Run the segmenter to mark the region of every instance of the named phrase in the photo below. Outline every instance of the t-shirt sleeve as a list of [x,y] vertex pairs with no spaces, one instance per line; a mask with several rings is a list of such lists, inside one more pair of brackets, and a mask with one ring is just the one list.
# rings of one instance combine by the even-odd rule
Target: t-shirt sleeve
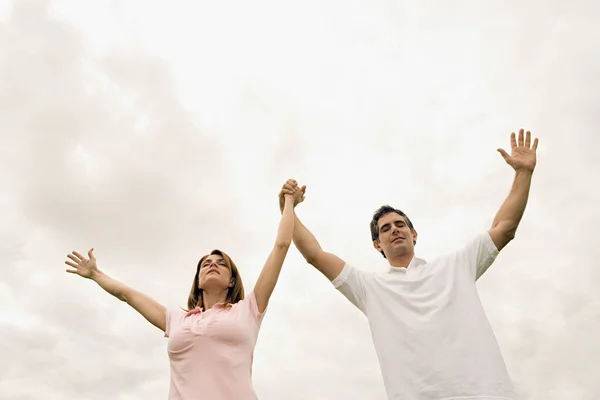
[[345,264],[340,274],[332,282],[335,288],[340,292],[353,304],[364,313],[366,312],[366,303],[367,299],[366,292],[366,273],[348,264]]
[[485,273],[495,260],[499,252],[499,251],[493,242],[489,233],[485,232],[478,235],[473,239],[462,249],[456,253],[460,266],[466,268],[475,281],[477,280]]

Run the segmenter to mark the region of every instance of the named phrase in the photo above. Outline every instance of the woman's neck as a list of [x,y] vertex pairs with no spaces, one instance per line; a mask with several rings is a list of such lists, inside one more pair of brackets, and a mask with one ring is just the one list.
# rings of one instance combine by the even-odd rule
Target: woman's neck
[[202,292],[203,308],[205,311],[210,309],[216,304],[222,303],[224,304],[227,300],[227,290],[223,291],[217,291],[203,290]]

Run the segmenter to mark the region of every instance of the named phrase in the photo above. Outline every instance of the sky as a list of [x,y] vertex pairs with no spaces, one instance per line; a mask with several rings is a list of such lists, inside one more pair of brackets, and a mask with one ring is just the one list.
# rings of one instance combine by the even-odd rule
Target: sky
[[[166,399],[170,380],[166,342],[159,330],[90,281],[65,273],[65,254],[94,248],[101,270],[170,307],[184,306],[199,257],[216,247],[227,251],[239,266],[247,292],[251,289],[274,242],[279,217],[276,193],[288,177],[307,185],[307,197],[296,213],[325,249],[364,270],[384,269],[387,263],[372,246],[368,225],[374,210],[387,203],[406,211],[420,235],[416,255],[428,259],[456,249],[490,225],[512,182],[513,172],[495,149],[508,148],[510,133],[524,127],[540,140],[529,204],[515,239],[476,285],[521,399],[590,400],[600,399],[600,317],[598,247],[600,161],[595,157],[600,144],[600,78],[600,3],[593,0],[528,2],[459,0],[454,2],[395,0],[173,2],[42,0],[0,1],[0,216],[0,398],[7,400],[115,400]],[[253,381],[260,400],[384,400],[385,392],[366,319],[292,248],[265,316],[255,352]]]

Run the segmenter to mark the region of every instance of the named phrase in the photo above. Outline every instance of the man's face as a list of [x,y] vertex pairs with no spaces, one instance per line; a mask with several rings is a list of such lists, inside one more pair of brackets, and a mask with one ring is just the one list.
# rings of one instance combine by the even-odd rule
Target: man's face
[[374,242],[374,247],[379,251],[383,251],[388,259],[395,257],[414,253],[414,243],[417,237],[417,232],[410,229],[404,216],[402,216],[394,212],[385,214],[379,219],[378,224],[379,240]]

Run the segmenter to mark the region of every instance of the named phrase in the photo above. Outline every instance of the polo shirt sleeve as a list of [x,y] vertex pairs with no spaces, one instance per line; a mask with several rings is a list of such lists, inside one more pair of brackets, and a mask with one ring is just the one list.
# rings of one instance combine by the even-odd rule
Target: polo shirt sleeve
[[493,242],[488,232],[483,232],[470,241],[462,250],[457,253],[458,261],[462,268],[464,266],[475,281],[477,280],[485,273],[495,260],[499,252],[499,251]]
[[247,302],[249,310],[249,313],[253,320],[254,320],[259,324],[261,323],[265,313],[266,313],[266,308],[262,314],[259,310],[256,299],[255,293],[252,291],[243,301]]
[[341,272],[332,282],[335,288],[339,291],[353,304],[364,313],[366,309],[366,302],[367,298],[366,293],[366,287],[365,283],[366,273],[346,263]]
[[172,328],[181,322],[185,314],[183,310],[176,308],[166,308],[166,321],[165,328],[164,337],[169,338]]

